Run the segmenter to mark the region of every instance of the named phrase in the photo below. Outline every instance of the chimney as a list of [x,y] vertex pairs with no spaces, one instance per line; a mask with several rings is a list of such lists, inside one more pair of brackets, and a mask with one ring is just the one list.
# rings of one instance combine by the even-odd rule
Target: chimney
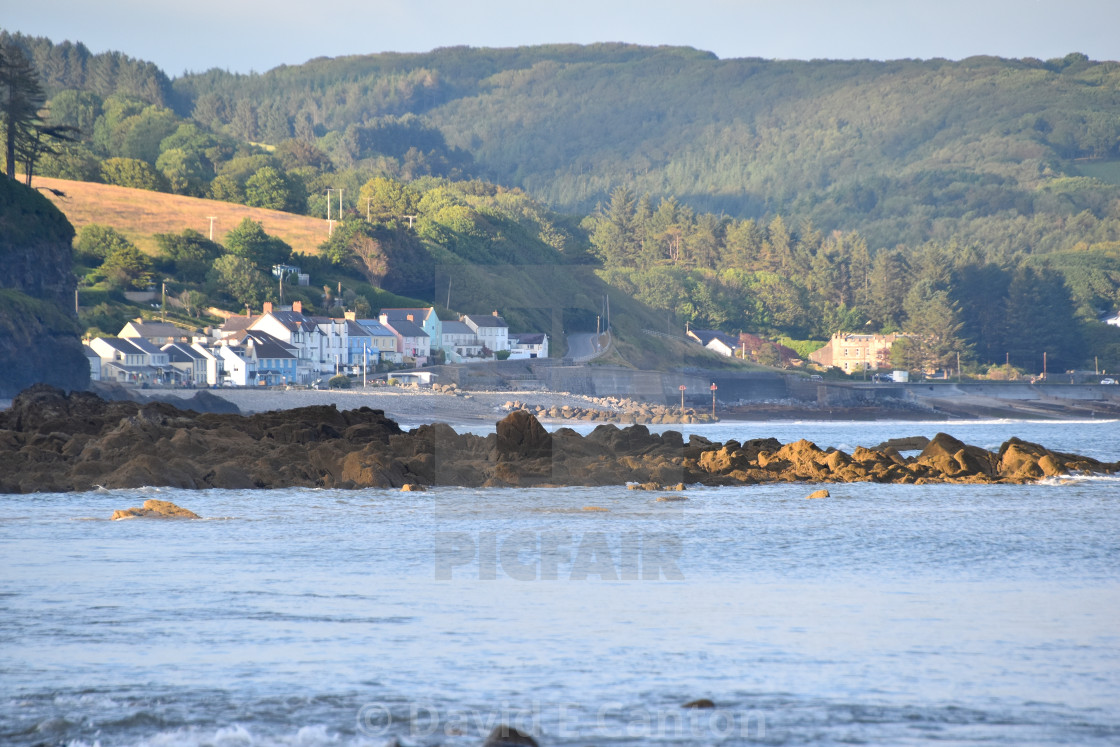
[[415,322],[415,319],[413,314],[410,313],[406,315],[406,319],[411,322]]
[[495,309],[492,313],[492,314],[494,317],[498,317],[499,315],[498,311],[496,310]]
[[263,305],[263,314],[270,314],[273,310],[273,305],[271,301],[266,301]]
[[356,321],[356,312],[350,311],[346,311],[344,314],[344,318],[349,321]]
[[294,301],[292,304],[292,311],[298,313],[302,313],[302,301]]

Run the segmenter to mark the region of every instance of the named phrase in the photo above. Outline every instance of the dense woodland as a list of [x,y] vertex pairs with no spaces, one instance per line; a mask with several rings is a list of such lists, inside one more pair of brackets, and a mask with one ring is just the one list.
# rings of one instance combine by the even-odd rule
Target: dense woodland
[[[453,48],[417,55],[386,54],[319,60],[247,76],[215,70],[170,79],[154,65],[116,53],[93,55],[82,45],[1,33],[0,42],[23,53],[38,71],[47,97],[47,122],[81,134],[37,155],[34,173],[181,193],[323,216],[342,189],[346,220],[317,258],[300,258],[336,288],[307,300],[324,307],[375,304],[387,292],[457,307],[455,282],[476,270],[476,306],[509,291],[497,266],[563,266],[586,280],[566,287],[580,300],[553,298],[537,305],[582,309],[593,324],[597,303],[588,277],[598,277],[641,303],[641,324],[679,332],[684,324],[819,342],[838,331],[907,331],[915,334],[898,363],[919,370],[955,365],[957,354],[973,371],[1004,363],[1037,374],[1046,352],[1051,372],[1100,364],[1120,368],[1120,334],[1098,321],[1120,305],[1120,65],[1073,54],[1054,60],[811,61],[722,60],[697,50],[620,45],[552,46],[500,50]],[[284,248],[255,256],[232,239],[210,247],[194,236],[162,238],[163,256],[105,262],[116,248],[103,237],[79,237],[81,268],[91,282],[143,283],[151,272],[177,272],[201,302],[254,303],[271,293],[266,268]],[[486,276],[503,291],[488,294]],[[524,320],[544,324],[543,312]]]

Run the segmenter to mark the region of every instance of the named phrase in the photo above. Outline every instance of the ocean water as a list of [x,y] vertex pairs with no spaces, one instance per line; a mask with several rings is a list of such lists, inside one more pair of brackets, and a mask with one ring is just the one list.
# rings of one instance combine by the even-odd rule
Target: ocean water
[[[658,501],[664,494],[620,487],[486,490],[439,488],[423,493],[370,490],[185,491],[152,489],[0,497],[0,745],[296,745],[476,745],[501,722],[532,732],[542,745],[784,745],[823,744],[1106,745],[1120,743],[1120,478],[1078,477],[1025,486],[830,484],[831,499],[806,501],[807,484],[689,489],[685,501]],[[873,445],[886,438],[946,431],[969,443],[993,447],[1012,435],[1101,459],[1120,460],[1120,423],[722,424],[685,428],[711,438],[806,437],[822,446]],[[201,521],[107,521],[110,513],[152,497],[171,500],[206,517]],[[713,700],[713,709],[681,709],[697,697]]]

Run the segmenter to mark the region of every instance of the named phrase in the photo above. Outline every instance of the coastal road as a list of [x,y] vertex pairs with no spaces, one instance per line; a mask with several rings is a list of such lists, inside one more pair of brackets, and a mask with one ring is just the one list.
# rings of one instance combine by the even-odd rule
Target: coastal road
[[609,333],[603,336],[607,339],[604,345],[600,342],[602,338],[594,333],[572,333],[567,336],[568,350],[567,357],[576,362],[585,362],[593,359],[601,355],[609,349],[610,345]]

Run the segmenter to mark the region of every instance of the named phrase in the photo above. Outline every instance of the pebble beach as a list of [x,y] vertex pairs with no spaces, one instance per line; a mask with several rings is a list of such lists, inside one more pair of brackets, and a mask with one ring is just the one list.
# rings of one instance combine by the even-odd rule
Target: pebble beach
[[[494,392],[480,391],[445,393],[402,387],[380,387],[366,389],[344,390],[276,390],[222,389],[211,392],[239,406],[243,414],[333,404],[340,410],[350,410],[362,407],[383,410],[387,416],[403,424],[413,425],[434,422],[482,422],[493,423],[505,416],[502,406],[513,400],[558,407],[606,408],[589,396],[541,391],[510,391]],[[196,390],[176,390],[159,393],[184,398],[192,397]]]

